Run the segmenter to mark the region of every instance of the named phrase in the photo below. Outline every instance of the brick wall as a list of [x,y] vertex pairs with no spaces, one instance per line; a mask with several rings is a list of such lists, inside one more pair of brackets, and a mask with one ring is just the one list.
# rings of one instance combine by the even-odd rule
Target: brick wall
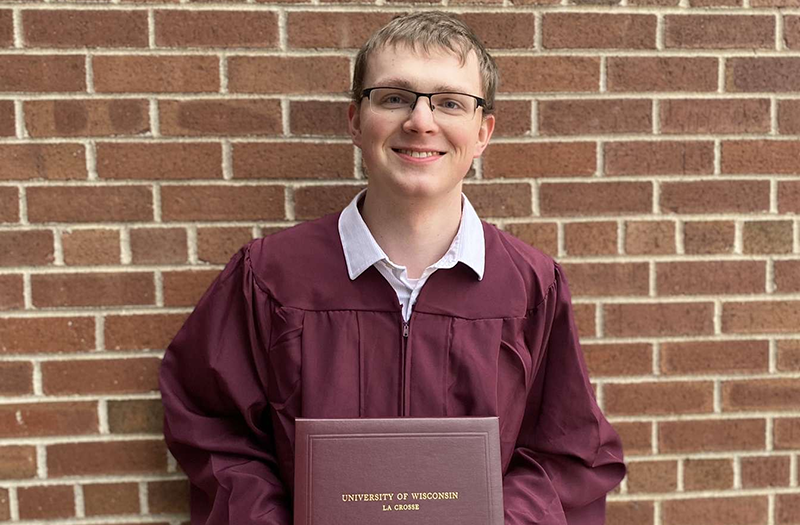
[[[340,4],[328,0],[220,3],[115,0],[86,3],[0,1],[0,521],[79,523],[184,523],[187,485],[161,442],[156,372],[162,351],[208,283],[237,248],[249,239],[341,208],[365,182],[344,125],[354,49],[376,28],[410,6],[390,1]],[[561,259],[571,280],[586,356],[601,404],[624,438],[631,473],[608,504],[610,525],[800,525],[800,112],[800,2],[796,0],[719,0],[525,1],[486,1],[481,5],[449,0],[494,51],[503,74],[496,138],[465,189],[482,216]]]

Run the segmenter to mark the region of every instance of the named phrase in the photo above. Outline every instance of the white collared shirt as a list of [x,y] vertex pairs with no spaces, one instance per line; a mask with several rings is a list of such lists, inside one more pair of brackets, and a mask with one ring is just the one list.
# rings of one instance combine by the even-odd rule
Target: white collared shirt
[[409,279],[406,267],[393,263],[377,243],[358,210],[358,203],[367,190],[362,190],[339,215],[338,227],[350,279],[354,280],[373,264],[396,292],[402,309],[403,318],[407,322],[410,318],[414,303],[427,279],[438,269],[449,269],[462,262],[472,269],[479,280],[483,279],[485,264],[485,243],[483,227],[477,214],[466,196],[462,194],[462,214],[458,230],[447,252],[436,262],[424,270],[418,279]]

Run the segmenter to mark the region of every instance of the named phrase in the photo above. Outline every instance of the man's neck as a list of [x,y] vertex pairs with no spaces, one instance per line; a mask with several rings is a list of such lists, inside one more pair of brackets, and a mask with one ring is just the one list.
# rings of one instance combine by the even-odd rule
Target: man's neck
[[458,231],[461,218],[461,193],[459,187],[449,195],[439,199],[417,200],[391,198],[376,188],[368,189],[360,212],[374,238],[393,263],[406,267],[409,278],[419,278],[424,269],[438,261],[447,251]]

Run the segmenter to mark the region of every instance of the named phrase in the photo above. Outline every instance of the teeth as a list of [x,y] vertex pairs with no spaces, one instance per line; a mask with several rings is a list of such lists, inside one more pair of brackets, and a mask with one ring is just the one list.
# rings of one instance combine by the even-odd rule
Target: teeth
[[433,156],[437,156],[441,154],[438,152],[420,152],[408,150],[402,150],[397,150],[404,154],[417,158],[425,158]]

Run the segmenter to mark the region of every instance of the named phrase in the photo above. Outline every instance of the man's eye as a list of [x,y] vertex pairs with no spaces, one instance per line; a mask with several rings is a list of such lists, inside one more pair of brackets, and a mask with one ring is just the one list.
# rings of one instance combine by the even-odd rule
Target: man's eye
[[458,100],[449,99],[440,103],[440,105],[443,109],[454,110],[460,110],[464,107]]

